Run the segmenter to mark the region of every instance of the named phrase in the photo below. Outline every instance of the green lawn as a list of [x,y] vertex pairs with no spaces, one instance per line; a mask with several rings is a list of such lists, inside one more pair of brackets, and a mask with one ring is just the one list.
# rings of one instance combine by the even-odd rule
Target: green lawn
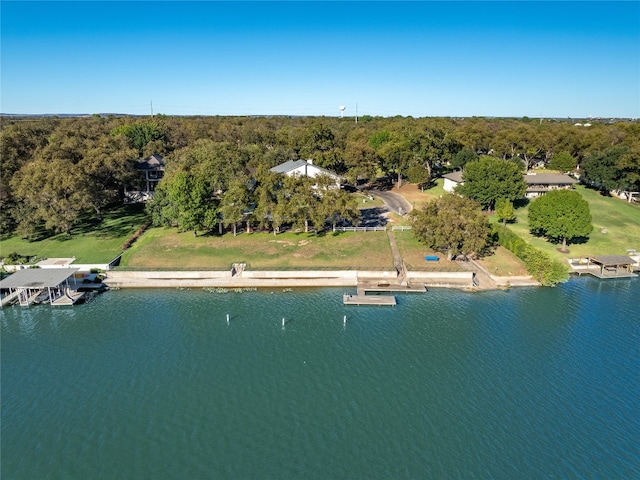
[[[593,190],[577,185],[576,190],[588,201],[594,228],[588,239],[585,243],[575,243],[567,245],[570,253],[564,254],[557,251],[560,245],[551,243],[541,237],[536,237],[529,233],[527,206],[517,209],[517,222],[509,225],[509,228],[519,235],[530,244],[547,252],[554,258],[562,260],[571,257],[602,255],[625,255],[627,249],[640,249],[640,206],[628,203],[615,198],[605,197]],[[495,222],[495,215],[491,218]]]
[[283,233],[276,236],[269,233],[240,234],[236,237],[229,233],[222,236],[210,235],[195,237],[189,232],[181,233],[169,228],[151,228],[123,255],[122,264],[125,268],[176,269],[203,269],[226,270],[234,263],[245,263],[250,270],[325,269],[346,269],[377,270],[394,268],[390,246],[385,232],[349,232],[319,236],[302,233]]
[[[447,261],[445,254],[431,250],[417,240],[410,229],[404,231],[395,231],[394,236],[399,251],[408,270],[413,271],[461,271],[463,270],[455,261]],[[435,255],[439,257],[439,261],[435,262],[429,262],[425,261],[425,255]]]
[[14,252],[24,256],[35,256],[39,258],[53,258],[60,257],[67,258],[76,257],[76,263],[108,263],[121,253],[123,243],[143,225],[147,219],[142,205],[132,205],[119,207],[105,212],[103,222],[98,222],[93,215],[87,215],[81,225],[75,228],[70,236],[61,234],[35,241],[28,241],[16,236],[0,240],[0,256],[4,257]]

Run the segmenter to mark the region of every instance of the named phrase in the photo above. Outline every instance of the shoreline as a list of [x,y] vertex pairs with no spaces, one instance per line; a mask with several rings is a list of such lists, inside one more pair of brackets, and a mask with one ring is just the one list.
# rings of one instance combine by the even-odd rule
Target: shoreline
[[406,277],[401,282],[395,271],[372,271],[350,270],[320,271],[308,270],[286,271],[244,271],[239,275],[233,275],[227,271],[126,271],[108,270],[103,283],[111,288],[271,288],[344,287],[359,288],[365,286],[373,286],[392,289],[398,287],[406,287],[412,285],[423,285],[428,288],[451,288],[475,291],[493,290],[519,286],[539,286],[539,283],[530,277],[493,277],[490,282],[486,279],[482,279],[478,282],[475,272],[471,271],[459,272],[406,272]]

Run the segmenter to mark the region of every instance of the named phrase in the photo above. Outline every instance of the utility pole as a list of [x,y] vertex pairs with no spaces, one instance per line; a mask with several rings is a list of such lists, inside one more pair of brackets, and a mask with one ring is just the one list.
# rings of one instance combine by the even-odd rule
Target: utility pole
[[356,103],[355,118],[355,124],[359,123],[358,122],[358,103]]
[[153,107],[152,100],[150,100],[150,105],[151,117],[153,117]]

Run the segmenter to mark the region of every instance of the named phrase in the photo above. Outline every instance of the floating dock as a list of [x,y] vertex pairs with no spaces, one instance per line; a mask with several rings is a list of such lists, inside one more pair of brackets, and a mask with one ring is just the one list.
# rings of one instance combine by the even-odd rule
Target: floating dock
[[392,306],[396,306],[396,300],[395,296],[367,295],[361,295],[343,294],[343,301],[344,305],[369,305]]

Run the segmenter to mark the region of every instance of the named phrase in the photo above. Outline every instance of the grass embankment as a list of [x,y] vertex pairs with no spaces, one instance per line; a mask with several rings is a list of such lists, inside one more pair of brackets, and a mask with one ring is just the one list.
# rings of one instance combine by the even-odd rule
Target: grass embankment
[[230,269],[233,263],[246,263],[247,269],[256,270],[324,270],[333,269],[384,270],[393,269],[393,260],[386,232],[376,232],[327,234],[319,236],[302,233],[283,233],[276,236],[268,233],[239,234],[235,238],[230,232],[222,236],[210,235],[195,237],[190,232],[178,233],[173,228],[151,228],[123,255],[122,266],[134,269],[201,269],[224,270]]
[[[516,210],[517,220],[514,224],[508,224],[508,228],[533,246],[548,253],[552,258],[563,261],[571,257],[603,255],[625,255],[627,249],[640,249],[640,206],[628,203],[615,198],[602,196],[596,191],[580,186],[575,186],[577,190],[589,204],[594,229],[585,243],[572,243],[568,245],[569,253],[562,253],[558,251],[560,245],[549,242],[543,237],[536,237],[529,232],[528,213],[528,207],[521,207]],[[491,221],[495,221],[494,215]]]
[[122,252],[122,246],[147,220],[143,205],[129,205],[108,210],[103,215],[103,219],[100,223],[93,215],[86,215],[78,225],[72,231],[70,236],[60,234],[39,240],[29,241],[16,236],[0,240],[0,256],[4,257],[14,252],[24,256],[34,256],[40,258],[67,258],[76,257],[76,263],[108,263]]

